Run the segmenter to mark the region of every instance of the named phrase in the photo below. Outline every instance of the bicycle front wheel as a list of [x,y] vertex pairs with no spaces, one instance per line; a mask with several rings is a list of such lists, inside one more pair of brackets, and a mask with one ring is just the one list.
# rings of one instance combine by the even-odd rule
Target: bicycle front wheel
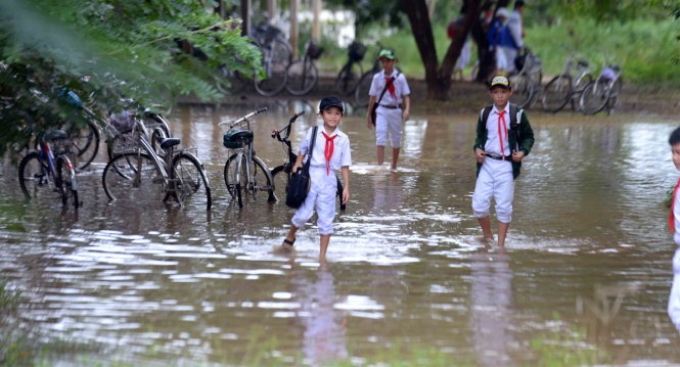
[[318,71],[313,61],[307,57],[292,63],[287,67],[287,82],[285,86],[286,90],[291,94],[297,96],[305,95],[311,92],[318,84]]
[[358,82],[363,74],[363,70],[361,64],[358,62],[352,62],[350,61],[344,66],[338,74],[335,81],[335,89],[343,95],[349,95],[355,91]]
[[78,184],[74,167],[68,157],[62,155],[55,158],[57,159],[56,166],[58,178],[57,182],[59,183],[62,197],[62,202],[63,206],[67,206],[71,201],[73,204],[75,209],[77,210],[79,206],[78,189]]
[[290,176],[290,168],[287,168],[286,165],[282,165],[275,168],[271,172],[273,187],[272,196],[268,201],[273,202],[285,200],[286,195],[288,187]]
[[593,115],[603,110],[607,104],[608,100],[607,85],[606,81],[599,79],[594,82],[589,84],[583,91],[580,98],[580,107],[582,112],[587,115]]
[[22,191],[27,199],[46,199],[55,196],[55,190],[58,190],[53,178],[51,176],[47,161],[40,158],[40,153],[37,151],[31,151],[22,159],[19,165],[19,181]]
[[176,181],[175,189],[177,198],[184,207],[191,205],[205,205],[207,210],[211,210],[211,190],[203,166],[196,157],[188,153],[183,152],[177,155],[173,160],[174,177]]
[[223,174],[225,184],[229,193],[233,200],[237,200],[239,207],[242,208],[243,204],[243,195],[242,190],[247,186],[247,174],[246,170],[247,164],[247,159],[244,153],[235,153],[228,158],[225,164]]
[[256,76],[254,80],[254,85],[257,92],[263,96],[273,96],[279,93],[284,89],[287,82],[287,68],[290,63],[291,53],[287,45],[279,39],[275,39],[270,44],[263,46],[263,68],[265,72],[265,77]]
[[534,83],[530,78],[523,74],[513,76],[509,78],[513,89],[513,92],[510,101],[518,106],[522,108],[526,108],[530,105],[533,98],[534,88]]
[[82,170],[89,166],[96,156],[97,155],[100,143],[100,137],[99,130],[95,122],[88,118],[86,125],[69,130],[69,136],[75,149],[75,153],[77,158],[77,169]]
[[355,95],[354,97],[357,107],[368,107],[369,93],[373,78],[375,74],[372,70],[363,74],[357,85],[355,89]]
[[571,80],[571,76],[564,74],[562,74],[555,77],[544,87],[541,99],[542,107],[545,112],[556,113],[563,109],[569,101],[572,93]]
[[136,153],[132,152],[118,155],[111,159],[105,167],[103,173],[103,185],[106,195],[110,200],[123,201],[139,206],[149,202],[161,202],[165,193],[165,178],[160,175],[156,167],[154,160],[146,153]]

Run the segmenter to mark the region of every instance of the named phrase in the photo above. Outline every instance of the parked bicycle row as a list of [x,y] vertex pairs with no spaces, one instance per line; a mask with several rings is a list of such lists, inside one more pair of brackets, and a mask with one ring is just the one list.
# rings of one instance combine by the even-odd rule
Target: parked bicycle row
[[518,72],[510,77],[514,90],[512,102],[524,108],[532,108],[540,101],[542,109],[546,112],[556,113],[570,105],[573,112],[580,112],[587,115],[592,115],[604,111],[611,113],[615,107],[622,90],[623,81],[621,68],[617,65],[604,53],[602,64],[598,72],[587,57],[577,52],[572,52],[565,62],[564,70],[542,86],[543,73],[540,58],[528,49],[525,49],[525,53],[518,58]]
[[[103,125],[96,114],[80,104],[84,111],[90,118],[85,126],[64,126],[60,129],[52,129],[38,137],[35,149],[30,149],[19,163],[19,184],[27,199],[42,200],[61,200],[63,206],[77,208],[82,205],[83,198],[78,196],[78,173],[89,165],[98,153],[100,136],[105,136],[107,162],[103,170],[101,179],[104,191],[110,201],[126,201],[130,203],[155,202],[174,203],[180,207],[201,205],[210,211],[212,204],[212,189],[204,166],[197,157],[194,148],[181,148],[179,139],[172,137],[168,122],[160,115],[128,100],[130,107],[120,112],[110,114]],[[305,112],[296,113],[285,126],[272,131],[271,137],[284,145],[287,159],[280,165],[270,169],[262,159],[255,155],[253,132],[250,125],[253,117],[268,110],[262,108],[231,121],[225,121],[219,124],[224,130],[222,145],[229,151],[222,174],[224,183],[233,203],[241,208],[249,201],[277,202],[284,198],[292,173],[291,169],[297,158],[289,138],[295,121]],[[342,184],[338,178],[338,196],[342,191]],[[71,96],[72,100],[81,103],[76,96]]]

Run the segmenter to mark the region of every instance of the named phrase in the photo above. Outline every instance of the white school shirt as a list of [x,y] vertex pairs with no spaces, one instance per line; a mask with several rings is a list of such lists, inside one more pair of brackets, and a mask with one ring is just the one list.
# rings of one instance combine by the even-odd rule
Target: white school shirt
[[[394,76],[396,78],[392,84],[395,86],[395,91],[396,99],[390,94],[389,90],[385,92],[381,101],[380,102],[381,105],[386,105],[395,106],[403,103],[403,96],[410,95],[411,92],[405,76],[395,68],[390,76],[390,77]],[[383,71],[376,73],[373,77],[372,83],[369,92],[369,96],[374,96],[377,103],[386,84],[386,75],[383,69]]]
[[[330,161],[330,167],[331,173],[338,171],[344,166],[351,166],[351,159],[350,142],[348,136],[338,128],[328,136],[338,135],[333,141],[334,145],[333,154]],[[323,125],[319,125],[318,129],[311,162],[309,167],[326,169],[326,160],[324,155],[326,139],[323,135],[324,129]],[[311,143],[311,135],[314,128],[310,128],[300,146],[300,153],[308,156],[309,146]]]
[[[485,146],[485,152],[497,155],[509,156],[511,153],[511,148],[509,145],[510,123],[510,108],[509,110],[510,103],[507,103],[505,107],[505,126],[507,129],[507,136],[505,128],[502,130],[504,151],[500,152],[500,141],[498,133],[498,123],[499,117],[497,107],[494,105],[490,113],[486,123],[487,133],[487,140]],[[481,113],[483,114],[483,109]]]

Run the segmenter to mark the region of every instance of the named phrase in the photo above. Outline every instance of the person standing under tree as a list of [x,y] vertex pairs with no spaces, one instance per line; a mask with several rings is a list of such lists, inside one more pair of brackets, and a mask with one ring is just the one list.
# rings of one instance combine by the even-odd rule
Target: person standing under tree
[[[524,111],[508,102],[512,92],[508,78],[504,76],[495,76],[490,83],[490,95],[493,100],[493,104],[481,110],[477,126],[477,134],[475,143],[473,147],[477,163],[477,178],[472,199],[472,210],[482,229],[485,242],[492,245],[496,243],[503,248],[512,217],[512,203],[514,195],[515,180],[520,174],[521,163],[524,157],[528,155],[534,144],[534,136],[532,128]],[[496,215],[499,222],[497,242],[495,242],[491,228],[490,207],[492,197],[495,202]]]
[[[402,122],[408,120],[410,116],[410,89],[405,76],[396,69],[397,58],[393,50],[383,49],[379,54],[379,60],[383,71],[375,74],[369,91],[369,98],[367,118],[367,127],[372,130],[375,126],[378,165],[383,165],[385,158],[385,146],[389,135],[392,148],[392,157],[391,170],[397,169],[402,137]],[[376,121],[373,121],[371,112],[377,103]]]

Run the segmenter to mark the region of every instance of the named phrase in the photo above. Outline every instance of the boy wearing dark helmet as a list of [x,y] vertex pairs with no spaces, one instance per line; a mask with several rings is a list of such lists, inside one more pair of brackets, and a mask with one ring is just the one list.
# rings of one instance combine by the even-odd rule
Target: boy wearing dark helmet
[[[318,219],[317,224],[320,237],[320,260],[325,261],[326,252],[333,229],[333,220],[336,214],[335,199],[337,191],[337,183],[336,172],[341,171],[343,182],[342,202],[347,203],[350,196],[349,168],[351,161],[350,142],[347,135],[338,129],[343,115],[344,108],[341,100],[335,97],[326,97],[321,100],[319,107],[319,115],[324,123],[318,129],[310,164],[311,188],[305,201],[297,210],[291,221],[291,227],[281,246],[277,248],[277,252],[292,252],[296,237],[296,232],[303,227],[316,211]],[[308,155],[312,136],[313,128],[310,128],[301,144],[297,159],[292,169],[295,173],[303,164],[304,158]]]

